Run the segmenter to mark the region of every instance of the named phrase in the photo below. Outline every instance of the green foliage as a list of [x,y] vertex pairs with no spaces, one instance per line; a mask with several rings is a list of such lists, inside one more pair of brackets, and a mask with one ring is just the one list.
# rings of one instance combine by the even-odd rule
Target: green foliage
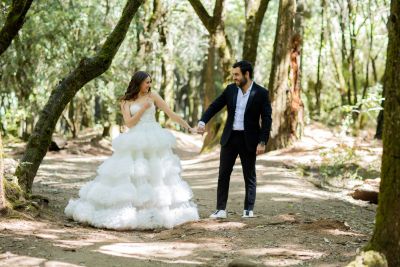
[[358,130],[367,126],[374,126],[375,124],[376,118],[380,110],[382,110],[381,104],[383,99],[382,96],[383,87],[379,82],[374,86],[368,88],[367,95],[364,99],[360,99],[355,105],[342,105],[340,111],[343,118],[341,122],[341,135],[350,134],[356,135]]
[[352,181],[357,180],[373,179],[379,177],[380,173],[380,160],[377,159],[376,162],[370,162],[367,167],[363,162],[360,149],[357,147],[352,147],[342,144],[342,145],[326,150],[320,153],[321,161],[314,161],[309,165],[299,165],[298,170],[299,174],[305,176],[312,176],[318,179],[319,183],[323,185],[327,185],[335,187],[341,187],[354,186]]
[[322,160],[321,164],[319,168],[320,174],[324,180],[337,179],[341,180],[346,179],[363,179],[358,173],[360,166],[356,163],[361,159],[357,154],[353,148],[345,146],[346,147],[340,148],[341,147],[331,149],[331,150],[321,153]]
[[[42,109],[52,90],[83,58],[94,56],[119,18],[124,2],[115,0],[105,1],[92,0],[88,1],[53,1],[47,2],[35,1],[28,13],[26,23],[13,43],[0,59],[0,130],[4,133],[22,137],[29,135],[38,117],[38,111]],[[190,98],[185,91],[189,83],[200,100],[197,114],[202,112],[203,86],[202,72],[208,48],[208,34],[188,1],[169,0],[162,1],[163,13],[153,30],[149,32],[148,25],[153,12],[153,1],[147,1],[139,11],[109,70],[100,77],[89,83],[75,96],[71,110],[67,108],[64,113],[65,117],[71,117],[79,130],[88,127],[100,127],[106,123],[116,123],[119,112],[118,97],[124,93],[134,71],[141,69],[152,73],[154,91],[164,91],[163,79],[168,78],[171,102],[178,101],[171,104],[177,112],[188,117],[187,102],[177,98]],[[322,51],[322,74],[321,113],[319,117],[313,117],[315,106],[315,95],[313,89],[316,82],[321,16],[321,3],[305,0],[303,17],[304,31],[302,53],[302,87],[307,119],[317,119],[329,125],[341,125],[343,132],[356,134],[358,128],[373,127],[381,95],[379,83],[383,74],[385,58],[383,51],[387,44],[385,19],[388,12],[387,1],[367,1],[355,3],[355,24],[358,28],[356,53],[357,81],[359,88],[357,98],[361,99],[363,85],[368,84],[366,98],[356,103],[341,103],[338,78],[333,62],[334,57],[348,82],[350,71],[343,64],[348,61],[350,33],[348,29],[349,18],[345,18],[345,47],[342,47],[339,15],[342,9],[346,11],[346,0],[328,2],[324,25],[331,25],[330,37],[326,31]],[[269,76],[279,2],[270,0],[261,30],[255,72],[255,81],[267,87]],[[223,19],[226,32],[233,49],[233,59],[241,60],[243,43],[245,18],[244,1],[227,1]],[[0,7],[0,23],[4,22],[11,1],[2,1]],[[70,131],[64,117],[57,125],[57,132],[69,135]],[[217,92],[221,91],[220,70],[216,69],[215,83]],[[215,1],[202,1],[211,15]],[[95,117],[95,101],[101,105],[101,117]],[[144,42],[151,44],[142,56],[139,51]],[[369,57],[369,80],[366,84],[365,71]],[[162,63],[167,68],[167,77],[162,71]],[[374,39],[370,48],[370,32]],[[332,38],[333,42],[328,42],[328,38]],[[358,117],[353,112],[360,112]]]

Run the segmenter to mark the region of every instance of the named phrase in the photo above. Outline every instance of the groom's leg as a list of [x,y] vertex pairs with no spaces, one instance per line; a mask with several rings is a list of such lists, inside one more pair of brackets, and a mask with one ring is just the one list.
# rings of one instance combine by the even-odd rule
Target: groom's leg
[[256,159],[256,152],[247,150],[245,144],[239,152],[244,177],[245,185],[245,193],[244,210],[253,210],[256,197],[256,171],[255,167]]
[[221,147],[219,172],[217,194],[217,210],[225,210],[227,202],[229,190],[230,177],[238,154],[238,150],[236,145],[237,135],[233,132],[230,137],[228,142],[225,146]]

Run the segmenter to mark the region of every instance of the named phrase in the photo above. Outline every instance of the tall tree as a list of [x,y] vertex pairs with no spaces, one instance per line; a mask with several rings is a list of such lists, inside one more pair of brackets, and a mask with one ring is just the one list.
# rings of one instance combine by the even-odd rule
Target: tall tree
[[[377,121],[376,132],[374,138],[381,140],[382,138],[383,131],[384,119],[384,109],[383,111],[384,104],[384,100],[381,101],[381,105],[382,109],[381,109],[378,114]],[[383,94],[384,96],[384,91]]]
[[25,21],[25,17],[33,1],[34,0],[13,0],[11,6],[10,10],[8,14],[4,25],[0,32],[0,55],[2,55],[10,45],[12,41],[22,27]]
[[87,83],[102,74],[109,68],[116,53],[125,37],[135,13],[145,0],[128,0],[123,10],[122,15],[114,29],[108,37],[101,48],[94,57],[88,58],[83,58],[75,69],[60,82],[52,92],[46,104],[40,114],[39,119],[32,134],[29,139],[25,152],[17,168],[16,173],[21,188],[26,192],[31,192],[34,178],[50,144],[53,131],[58,120],[66,106],[80,89]]
[[381,181],[379,195],[379,202],[377,210],[375,227],[373,235],[369,243],[365,250],[375,250],[381,252],[386,256],[389,266],[400,266],[400,164],[400,118],[399,120],[400,108],[399,102],[400,96],[400,75],[397,74],[400,67],[400,62],[399,58],[400,52],[400,0],[391,0],[391,9],[388,24],[389,42],[388,40],[386,67],[384,79],[384,86],[385,96],[384,111],[383,142],[383,150],[381,170]]
[[[215,79],[216,53],[218,53],[222,66],[224,81],[226,84],[230,77],[230,70],[232,63],[232,52],[230,43],[225,33],[222,15],[223,13],[225,0],[216,0],[213,12],[213,16],[210,16],[200,0],[189,0],[190,3],[198,16],[209,33],[209,43],[207,61],[205,73],[205,90],[204,107],[208,107],[212,102],[216,96],[217,93],[215,87]],[[207,126],[207,135],[204,141],[203,150],[206,150],[219,143],[219,138],[222,133],[223,118],[221,116],[217,116],[210,121]]]
[[2,136],[0,132],[0,215],[6,208],[6,202],[4,188],[4,172],[3,155]]
[[325,44],[325,24],[324,26],[325,20],[326,6],[326,2],[325,0],[321,0],[321,10],[320,17],[321,15],[320,34],[320,39],[318,56],[317,67],[317,81],[314,87],[315,97],[315,114],[318,118],[320,116],[321,108],[321,100],[320,102],[321,96],[322,85],[321,76],[321,66],[322,50]]
[[291,49],[291,40],[293,33],[294,20],[296,12],[296,4],[295,0],[280,0],[279,9],[274,46],[271,70],[268,87],[273,114],[272,115],[272,127],[271,136],[267,146],[267,150],[272,150],[285,147],[290,143],[291,133],[290,112],[291,112],[290,103],[287,92],[290,90],[288,83],[288,74]]
[[304,126],[303,117],[304,105],[301,99],[301,84],[300,79],[301,59],[301,38],[299,33],[295,33],[293,37],[291,42],[292,46],[290,53],[290,89],[288,96],[288,100],[290,104],[290,117],[289,115],[290,123],[290,132],[291,138],[296,139],[300,138],[302,135]]
[[259,33],[260,33],[263,20],[266,11],[268,7],[269,0],[245,0],[245,12],[246,22],[245,31],[245,35],[243,43],[243,54],[242,59],[251,62],[255,66],[257,55],[257,51],[259,40]]
[[296,14],[295,17],[294,33],[291,44],[292,46],[290,54],[290,80],[291,82],[289,98],[290,106],[290,112],[291,134],[294,138],[299,138],[303,135],[304,129],[304,105],[301,98],[301,88],[302,68],[303,64],[302,57],[302,47],[301,45],[303,37],[304,31],[303,18],[305,9],[304,4],[302,0],[297,0]]
[[[343,67],[341,64],[344,61],[337,60],[336,56],[337,52],[335,48],[334,39],[335,38],[332,29],[331,25],[333,24],[334,20],[334,16],[327,14],[326,18],[327,18],[326,28],[330,50],[329,51],[334,69],[335,71],[335,77],[337,81],[337,88],[341,98],[341,105],[346,105],[348,102],[347,95],[347,91],[348,91],[346,82],[344,74]],[[326,11],[329,12],[328,8]],[[343,46],[343,41],[342,44]],[[343,58],[343,53],[342,56]]]

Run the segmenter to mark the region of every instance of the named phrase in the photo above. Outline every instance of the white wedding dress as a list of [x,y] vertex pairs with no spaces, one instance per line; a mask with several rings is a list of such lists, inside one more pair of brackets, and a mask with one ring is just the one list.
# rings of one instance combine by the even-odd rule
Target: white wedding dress
[[[181,170],[180,159],[173,153],[172,148],[176,142],[175,137],[167,130],[162,128],[155,120],[155,107],[153,103],[143,114],[139,122],[125,133],[121,134],[112,141],[113,153],[111,157],[107,159],[98,167],[96,178],[83,186],[79,192],[79,199],[71,199],[65,209],[66,215],[77,221],[101,228],[125,230],[126,229],[140,229],[171,228],[176,225],[190,221],[195,221],[199,219],[197,207],[191,200],[193,194],[187,183],[181,179],[180,174]],[[140,109],[140,104],[132,104],[129,109],[132,115]]]

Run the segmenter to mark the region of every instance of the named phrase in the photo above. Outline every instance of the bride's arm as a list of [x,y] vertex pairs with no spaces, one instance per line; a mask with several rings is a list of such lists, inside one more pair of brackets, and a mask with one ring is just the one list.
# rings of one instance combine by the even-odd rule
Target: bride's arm
[[123,117],[125,125],[130,128],[132,127],[138,123],[141,117],[146,110],[146,109],[150,107],[150,103],[145,103],[133,116],[131,115],[129,107],[130,107],[128,103],[124,101],[122,101],[121,104],[121,110]]
[[171,120],[179,124],[186,129],[191,129],[190,125],[183,119],[177,114],[170,109],[166,103],[157,92],[151,92],[151,97],[154,101],[157,107],[164,111]]

